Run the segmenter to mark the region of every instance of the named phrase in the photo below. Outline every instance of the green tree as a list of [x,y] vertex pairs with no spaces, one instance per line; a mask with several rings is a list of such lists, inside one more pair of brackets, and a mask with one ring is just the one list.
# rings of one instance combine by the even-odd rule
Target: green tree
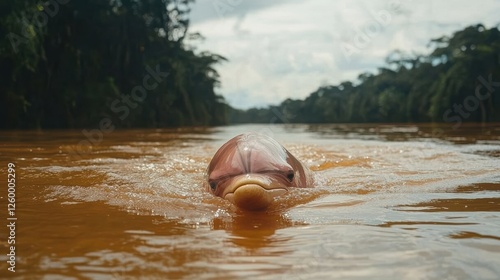
[[[1,98],[0,110],[2,117],[0,128],[55,128],[96,126],[103,117],[110,117],[118,127],[134,127],[190,125],[212,125],[225,123],[224,100],[215,94],[214,88],[219,84],[219,77],[212,65],[224,61],[223,57],[208,53],[197,53],[184,42],[190,35],[188,13],[191,0],[112,0],[108,1],[92,0],[76,0],[64,2],[49,1],[42,4],[32,0],[1,1],[0,50],[0,71],[7,79],[0,84]],[[130,94],[134,88],[143,84],[144,77],[149,74],[147,66],[170,74],[155,87],[148,90],[145,99],[130,103],[128,110],[117,113],[113,104]]]

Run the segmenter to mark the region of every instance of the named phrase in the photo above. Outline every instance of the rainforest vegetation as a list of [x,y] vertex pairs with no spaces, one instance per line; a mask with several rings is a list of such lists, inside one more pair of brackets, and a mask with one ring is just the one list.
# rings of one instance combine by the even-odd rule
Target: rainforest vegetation
[[253,108],[245,111],[239,110],[231,110],[231,121],[238,123],[254,122],[325,123],[406,122],[447,122],[457,126],[463,122],[500,122],[500,33],[497,27],[489,29],[479,24],[456,32],[450,36],[445,36],[429,41],[434,50],[428,55],[406,54],[396,50],[386,58],[386,66],[380,67],[376,74],[364,73],[359,76],[357,81],[346,81],[339,84],[320,87],[304,100],[287,99],[278,106],[272,106],[268,108]]
[[500,33],[497,27],[489,28],[479,24],[430,41],[433,51],[428,55],[410,54],[395,51],[387,57],[386,64],[375,73],[362,73],[356,81],[346,81],[336,85],[321,86],[304,100],[287,99],[277,106],[240,110],[232,108],[216,92],[220,82],[214,64],[225,62],[225,57],[214,53],[197,51],[195,45],[202,35],[189,32],[189,8],[192,0],[51,0],[43,2],[36,0],[0,1],[0,128],[77,128],[98,126],[104,119],[118,127],[164,127],[201,125],[205,126],[255,122],[323,123],[342,122],[445,122],[458,123],[468,121],[482,122],[500,121]]
[[208,52],[197,53],[185,42],[199,39],[200,35],[188,33],[190,0],[108,0],[53,0],[42,2],[38,0],[0,0],[0,68],[2,80],[0,84],[0,128],[71,128],[96,126],[104,118],[109,119],[117,127],[155,127],[197,125],[220,125],[226,123],[225,104],[222,97],[215,94],[215,88],[218,84],[218,76],[213,66],[225,58]]

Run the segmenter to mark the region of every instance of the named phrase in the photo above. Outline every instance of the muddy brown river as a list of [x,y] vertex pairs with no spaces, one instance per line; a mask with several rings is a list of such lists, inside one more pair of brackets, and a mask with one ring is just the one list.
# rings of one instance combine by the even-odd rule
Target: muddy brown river
[[[448,125],[248,125],[211,128],[192,128],[164,130],[125,130],[99,134],[79,131],[0,131],[0,221],[0,278],[29,279],[392,279],[500,279],[500,124],[464,124],[456,130]],[[236,209],[229,203],[206,192],[201,185],[205,168],[218,147],[238,133],[258,131],[272,136],[313,171],[318,186],[310,189],[295,189],[276,199],[269,210],[261,212],[246,212]]]

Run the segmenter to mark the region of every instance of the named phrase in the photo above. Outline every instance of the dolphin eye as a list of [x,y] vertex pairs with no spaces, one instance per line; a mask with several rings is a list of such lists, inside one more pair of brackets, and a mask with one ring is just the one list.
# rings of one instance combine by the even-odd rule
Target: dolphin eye
[[292,182],[294,178],[294,172],[292,171],[290,171],[286,176],[289,181]]
[[209,181],[209,184],[212,191],[213,191],[214,193],[217,188],[217,182],[213,181]]

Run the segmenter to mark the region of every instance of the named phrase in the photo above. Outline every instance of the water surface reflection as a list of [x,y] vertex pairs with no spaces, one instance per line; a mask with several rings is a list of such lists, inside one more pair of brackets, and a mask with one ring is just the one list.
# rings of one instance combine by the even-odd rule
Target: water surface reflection
[[[0,135],[0,170],[5,171],[8,162],[15,162],[19,179],[16,192],[18,222],[17,233],[18,259],[16,276],[20,278],[111,279],[117,278],[202,279],[258,278],[263,279],[427,278],[432,279],[498,279],[500,275],[500,158],[500,126],[470,124],[455,130],[446,125],[265,125],[164,130],[126,130],[112,132],[94,145],[79,147],[79,142],[85,139],[80,131],[4,132]],[[276,204],[266,212],[243,212],[205,192],[201,186],[204,171],[215,150],[232,136],[245,131],[258,131],[271,134],[316,173],[318,184],[314,189],[292,191],[276,200]],[[0,231],[0,245],[4,253],[7,249],[6,232]],[[0,254],[0,270],[6,272],[6,254]],[[6,219],[4,210],[0,218]]]

